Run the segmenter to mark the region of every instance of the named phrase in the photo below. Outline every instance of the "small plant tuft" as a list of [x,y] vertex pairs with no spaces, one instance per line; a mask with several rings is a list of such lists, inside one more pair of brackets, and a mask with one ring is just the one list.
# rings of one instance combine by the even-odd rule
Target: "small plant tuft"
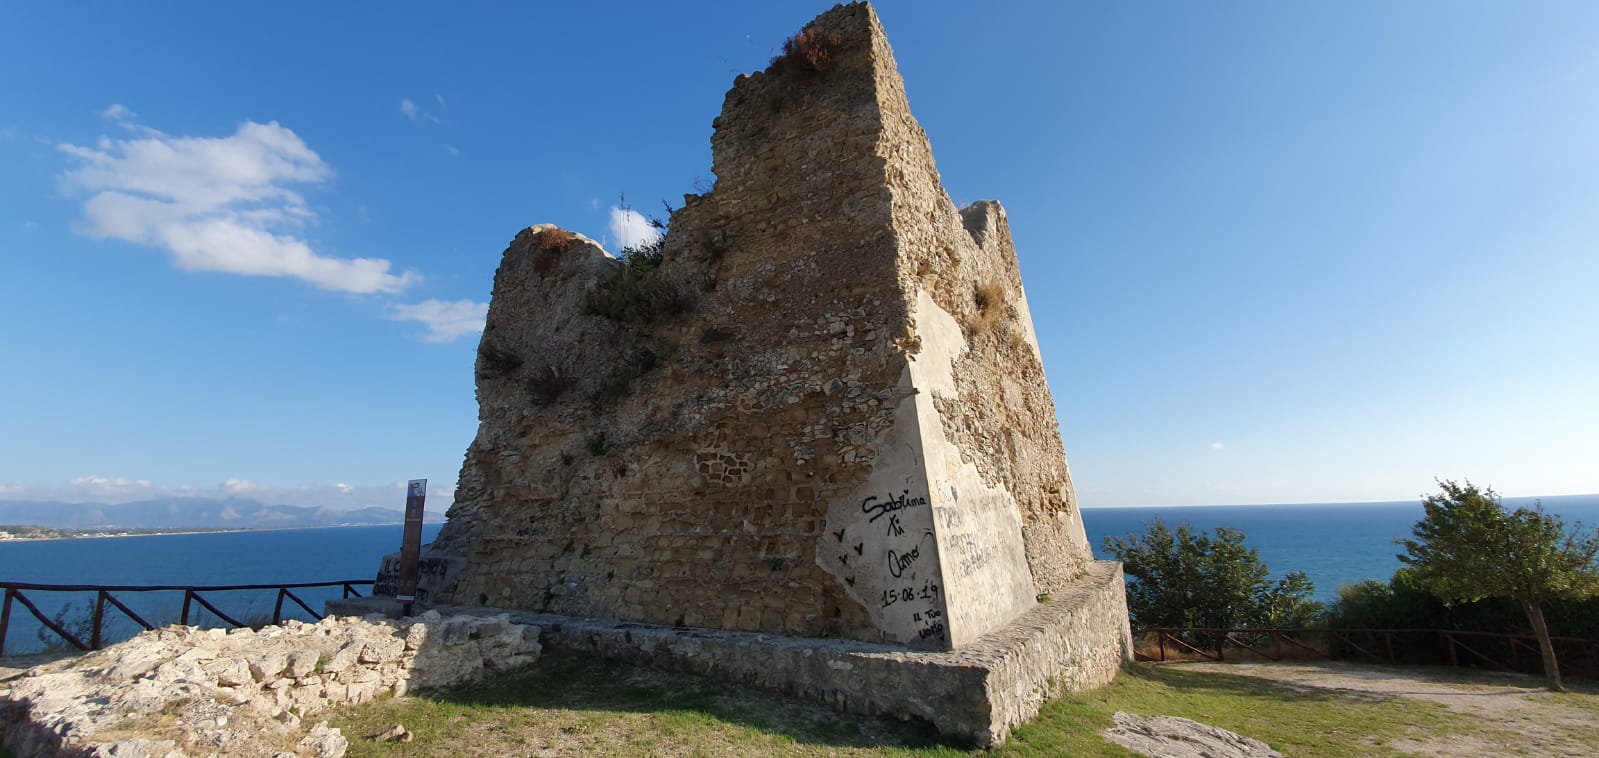
[[813,72],[823,72],[832,69],[843,46],[843,36],[836,31],[815,29],[804,29],[784,42],[782,53],[772,60],[772,64],[775,68]]
[[537,240],[541,250],[554,253],[564,253],[576,242],[577,238],[575,234],[567,230],[555,227],[540,231]]
[[1006,308],[1004,287],[999,281],[991,279],[976,286],[973,291],[973,301],[976,312],[969,327],[971,334],[982,334],[992,331],[1000,322]]
[[511,351],[485,341],[478,349],[477,377],[481,379],[499,377],[513,372],[523,364],[523,359]]
[[[93,606],[90,602],[80,606],[68,603],[53,615],[53,622],[66,630],[85,644],[89,643],[93,634],[94,621],[93,616]],[[75,647],[48,627],[41,624],[35,635],[44,646],[44,651],[48,653],[75,652]]]

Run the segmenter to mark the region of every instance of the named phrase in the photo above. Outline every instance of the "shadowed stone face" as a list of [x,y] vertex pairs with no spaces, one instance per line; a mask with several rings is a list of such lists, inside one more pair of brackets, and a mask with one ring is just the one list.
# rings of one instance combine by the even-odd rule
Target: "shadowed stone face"
[[658,623],[953,649],[968,644],[1078,581],[1090,561],[1004,211],[992,201],[957,210],[941,185],[926,136],[911,115],[887,39],[869,5],[838,6],[811,22],[767,71],[736,79],[711,137],[716,185],[673,214],[658,267],[623,264],[585,238],[540,225],[521,232],[503,254],[476,368],[481,427],[466,456],[455,507],[432,552],[465,558],[438,600]]

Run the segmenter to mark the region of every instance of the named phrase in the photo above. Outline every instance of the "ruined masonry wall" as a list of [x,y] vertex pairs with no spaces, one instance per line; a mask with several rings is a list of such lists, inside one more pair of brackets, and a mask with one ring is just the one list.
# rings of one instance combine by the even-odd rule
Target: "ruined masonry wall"
[[294,621],[256,631],[170,627],[144,633],[104,650],[33,669],[13,682],[0,717],[4,722],[4,746],[19,758],[85,755],[271,755],[279,752],[333,758],[344,754],[346,739],[326,722],[307,723],[310,716],[336,705],[365,703],[382,693],[402,695],[414,689],[447,687],[477,680],[488,672],[514,670],[534,663],[541,652],[538,627],[511,622],[508,615],[444,617],[434,611],[404,622],[333,616],[313,625]]
[[823,71],[789,61],[735,81],[711,137],[716,187],[673,213],[660,267],[645,282],[641,310],[620,318],[595,314],[594,298],[612,295],[621,263],[582,236],[557,245],[551,226],[519,233],[502,258],[477,363],[480,429],[465,458],[455,505],[432,552],[466,559],[457,585],[436,601],[806,637],[840,637],[945,649],[976,639],[1078,579],[1089,561],[1002,211],[990,203],[963,218],[940,186],[926,138],[911,116],[889,45],[870,7],[839,6],[814,21],[807,32],[837,40]]

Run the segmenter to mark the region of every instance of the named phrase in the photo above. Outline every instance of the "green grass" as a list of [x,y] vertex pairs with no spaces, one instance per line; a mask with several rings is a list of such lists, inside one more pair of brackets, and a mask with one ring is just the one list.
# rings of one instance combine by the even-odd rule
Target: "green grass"
[[1122,711],[1142,715],[1175,715],[1223,728],[1266,742],[1285,755],[1340,757],[1403,755],[1387,746],[1394,739],[1476,731],[1475,723],[1437,703],[1405,698],[1355,697],[1314,690],[1300,691],[1251,677],[1200,672],[1141,664],[1124,673],[1112,686],[1097,691],[1068,696],[1047,704],[1036,721],[1015,730],[1011,741],[997,755],[1129,756],[1134,754],[1104,742],[1097,732],[1110,725],[1113,712]]
[[[1130,752],[1103,741],[1098,732],[1110,725],[1113,712],[1186,717],[1265,741],[1286,755],[1345,756],[1404,755],[1390,746],[1394,740],[1421,740],[1446,735],[1468,735],[1499,740],[1512,737],[1434,702],[1401,697],[1352,696],[1316,690],[1298,691],[1256,678],[1139,664],[1102,690],[1062,698],[1047,705],[1035,722],[1018,728],[1003,749],[970,751],[944,742],[925,724],[839,714],[783,697],[696,678],[552,654],[527,674],[463,689],[382,701],[333,713],[330,721],[350,738],[350,755],[555,755],[687,756],[708,755],[886,756],[1132,756]],[[365,738],[399,722],[416,735],[411,744],[378,743]],[[1581,708],[1599,707],[1585,699]]]

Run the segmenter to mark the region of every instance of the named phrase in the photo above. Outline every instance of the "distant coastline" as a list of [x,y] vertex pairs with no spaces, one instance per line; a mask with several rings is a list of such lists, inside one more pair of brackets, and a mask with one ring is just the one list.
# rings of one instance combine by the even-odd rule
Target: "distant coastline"
[[324,529],[354,526],[400,526],[403,522],[360,523],[316,525],[237,527],[179,527],[167,528],[159,527],[137,528],[65,529],[28,525],[0,525],[0,542],[12,542],[114,538],[250,532],[281,531],[308,529]]
[[[1260,507],[1283,508],[1304,507],[1397,506],[1411,505],[1419,507],[1423,496],[1405,500],[1299,502],[1251,503],[1163,504],[1100,505],[1096,504],[1081,504],[1082,510],[1144,509],[1148,510],[1198,508],[1255,508]],[[1530,506],[1539,501],[1548,509],[1564,503],[1587,503],[1599,498],[1599,493],[1591,493],[1533,496],[1527,495],[1509,496],[1499,493],[1503,505],[1510,507]]]

